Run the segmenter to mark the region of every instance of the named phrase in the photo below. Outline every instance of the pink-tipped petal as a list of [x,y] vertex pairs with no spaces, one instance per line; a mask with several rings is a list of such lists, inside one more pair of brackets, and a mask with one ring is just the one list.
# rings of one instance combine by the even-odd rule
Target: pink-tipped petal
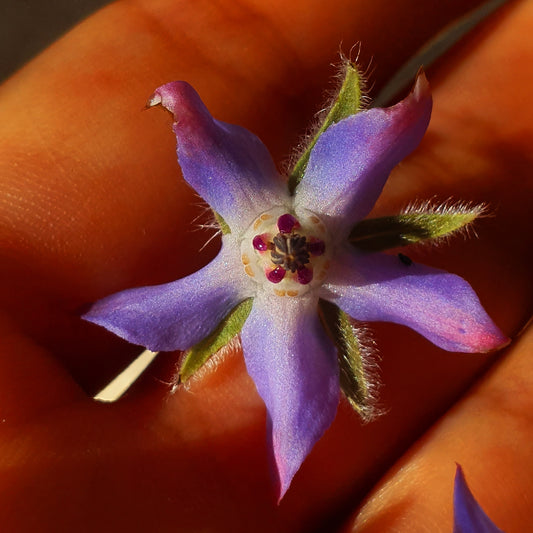
[[187,82],[177,81],[159,87],[149,101],[149,105],[160,104],[174,114],[175,121],[173,127],[177,140],[177,154],[184,178],[215,211],[221,215],[233,231],[244,230],[266,206],[281,205],[287,197],[286,186],[279,175],[267,149],[255,135],[241,127],[214,120],[194,89]]
[[335,347],[325,333],[318,317],[316,299],[303,297],[293,298],[261,295],[254,300],[254,305],[241,333],[243,351],[248,372],[254,381],[258,391],[267,406],[268,440],[273,456],[274,470],[279,482],[279,499],[284,495],[298,469],[317,441],[334,420],[339,399],[339,381]]
[[217,257],[203,269],[187,277],[167,284],[129,289],[109,296],[95,303],[89,311],[81,318],[102,326],[131,343],[141,345],[153,351],[185,350],[208,336],[221,321],[240,301],[251,295],[253,289],[243,273],[242,267],[236,259],[232,245],[222,249]]
[[392,322],[405,325],[413,329],[441,348],[456,352],[487,352],[503,347],[508,343],[508,339],[491,320],[481,305],[477,296],[469,284],[460,277],[441,270],[415,263],[407,265],[394,256],[374,253],[362,253],[346,248],[340,255],[328,274],[327,281],[322,288],[322,297],[336,304],[344,311],[357,320]]
[[454,526],[453,533],[505,533],[497,527],[486,514],[477,502],[471,492],[466,482],[463,471],[460,465],[457,465],[454,487]]
[[298,215],[299,208],[310,208],[328,221],[329,231],[340,231],[341,236],[347,235],[355,223],[364,218],[373,207],[392,169],[418,146],[428,126],[432,105],[432,100],[426,78],[422,73],[417,79],[414,89],[403,101],[389,108],[364,111],[344,119],[328,128],[320,137],[312,151],[304,177],[296,189],[295,207]]

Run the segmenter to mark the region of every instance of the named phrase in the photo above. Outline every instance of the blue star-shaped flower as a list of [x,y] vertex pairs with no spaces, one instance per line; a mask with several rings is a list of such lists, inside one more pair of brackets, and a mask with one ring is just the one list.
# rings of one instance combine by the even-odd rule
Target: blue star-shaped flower
[[131,342],[156,351],[187,350],[210,334],[240,302],[253,297],[253,306],[240,334],[247,369],[267,407],[268,433],[282,496],[304,459],[334,419],[340,395],[338,365],[335,345],[325,332],[317,312],[319,298],[333,303],[353,318],[362,321],[389,321],[409,326],[446,351],[483,352],[497,348],[508,341],[484,311],[471,287],[462,279],[444,271],[404,261],[395,256],[359,251],[347,241],[352,227],[370,212],[394,166],[417,147],[429,123],[432,103],[426,78],[421,74],[411,95],[391,108],[366,110],[333,124],[319,138],[312,150],[304,176],[292,196],[263,143],[254,135],[241,127],[214,120],[192,87],[184,82],[172,82],[157,89],[149,105],[161,104],[174,114],[178,159],[185,179],[232,230],[222,237],[222,247],[217,257],[202,270],[172,283],[123,291],[97,302],[84,318],[104,327]]

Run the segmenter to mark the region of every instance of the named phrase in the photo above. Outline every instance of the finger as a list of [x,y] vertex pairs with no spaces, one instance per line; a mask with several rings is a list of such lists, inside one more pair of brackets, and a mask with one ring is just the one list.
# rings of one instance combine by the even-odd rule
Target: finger
[[[0,517],[5,531],[73,531],[88,532],[100,529],[123,531],[196,531],[208,529],[223,532],[242,531],[249,527],[256,531],[289,531],[277,515],[275,503],[271,500],[264,441],[264,421],[262,404],[252,392],[241,357],[234,357],[227,360],[237,378],[233,382],[212,372],[201,391],[193,386],[176,394],[178,401],[168,402],[168,388],[161,394],[144,395],[143,400],[106,406],[92,402],[75,402],[26,423],[20,431],[4,432],[0,441],[0,456],[5,459],[0,466]],[[299,524],[303,516],[290,518],[289,523]],[[257,528],[253,527],[257,520],[264,520]]]
[[71,402],[85,398],[84,393],[69,377],[65,370],[56,359],[23,335],[8,317],[4,313],[0,313],[0,366],[2,370],[0,374],[0,432],[4,433],[18,427],[22,424],[26,424],[38,417]]
[[533,329],[529,328],[513,348],[508,351],[506,358],[423,438],[405,457],[400,460],[374,490],[345,530],[367,533],[393,531],[400,527],[406,532],[423,530],[452,531],[452,509],[453,479],[456,462],[462,465],[469,485],[477,500],[498,527],[505,531],[526,531],[531,523],[531,510],[524,495],[530,494],[533,489],[530,445],[532,425],[528,414],[532,408],[533,374],[530,367],[529,358],[533,345]]

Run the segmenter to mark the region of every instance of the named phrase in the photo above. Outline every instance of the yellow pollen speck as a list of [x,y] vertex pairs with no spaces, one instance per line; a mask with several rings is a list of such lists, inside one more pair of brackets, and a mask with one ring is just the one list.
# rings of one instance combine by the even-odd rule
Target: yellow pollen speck
[[265,213],[260,216],[260,218],[263,222],[264,221],[268,220],[272,218],[272,215]]
[[289,290],[288,292],[287,290],[287,295],[293,297],[297,296],[299,293],[299,291],[295,290]]
[[247,275],[251,277],[255,277],[253,270],[250,265],[248,265],[245,267],[245,271]]
[[241,259],[243,265],[248,265],[250,262],[250,260],[247,254],[242,254]]
[[262,223],[262,221],[261,219],[257,219],[254,223],[253,226],[254,230],[257,230]]
[[320,222],[319,218],[315,216],[311,216],[310,219],[314,224],[318,224]]
[[274,289],[274,291],[277,296],[281,296],[282,297],[286,295],[286,291],[277,289]]

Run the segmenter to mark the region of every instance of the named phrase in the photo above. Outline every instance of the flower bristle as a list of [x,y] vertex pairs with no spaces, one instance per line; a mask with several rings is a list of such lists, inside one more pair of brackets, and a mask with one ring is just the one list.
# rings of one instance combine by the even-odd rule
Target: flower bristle
[[[335,103],[346,76],[346,72],[349,67],[356,69],[358,74],[359,82],[359,87],[361,92],[360,101],[360,110],[368,109],[372,99],[368,96],[367,87],[367,81],[370,74],[370,63],[363,71],[360,67],[359,63],[360,43],[353,46],[350,50],[349,54],[345,55],[343,51],[339,49],[339,60],[331,65],[336,70],[332,78],[332,86],[325,90],[323,99],[324,103],[320,109],[316,112],[306,130],[300,137],[290,155],[282,165],[283,174],[288,176],[306,151],[322,126],[325,119]],[[352,58],[354,51],[357,51],[355,58]]]
[[413,245],[420,246],[429,245],[434,246],[438,246],[442,244],[449,244],[451,237],[462,236],[465,240],[474,237],[478,238],[475,228],[475,222],[481,218],[492,216],[487,204],[481,203],[478,204],[471,201],[455,200],[451,197],[443,201],[439,201],[435,198],[427,200],[418,200],[410,202],[405,208],[401,210],[401,214],[416,215],[438,214],[443,215],[470,215],[471,219],[463,225],[445,235],[415,243]]

